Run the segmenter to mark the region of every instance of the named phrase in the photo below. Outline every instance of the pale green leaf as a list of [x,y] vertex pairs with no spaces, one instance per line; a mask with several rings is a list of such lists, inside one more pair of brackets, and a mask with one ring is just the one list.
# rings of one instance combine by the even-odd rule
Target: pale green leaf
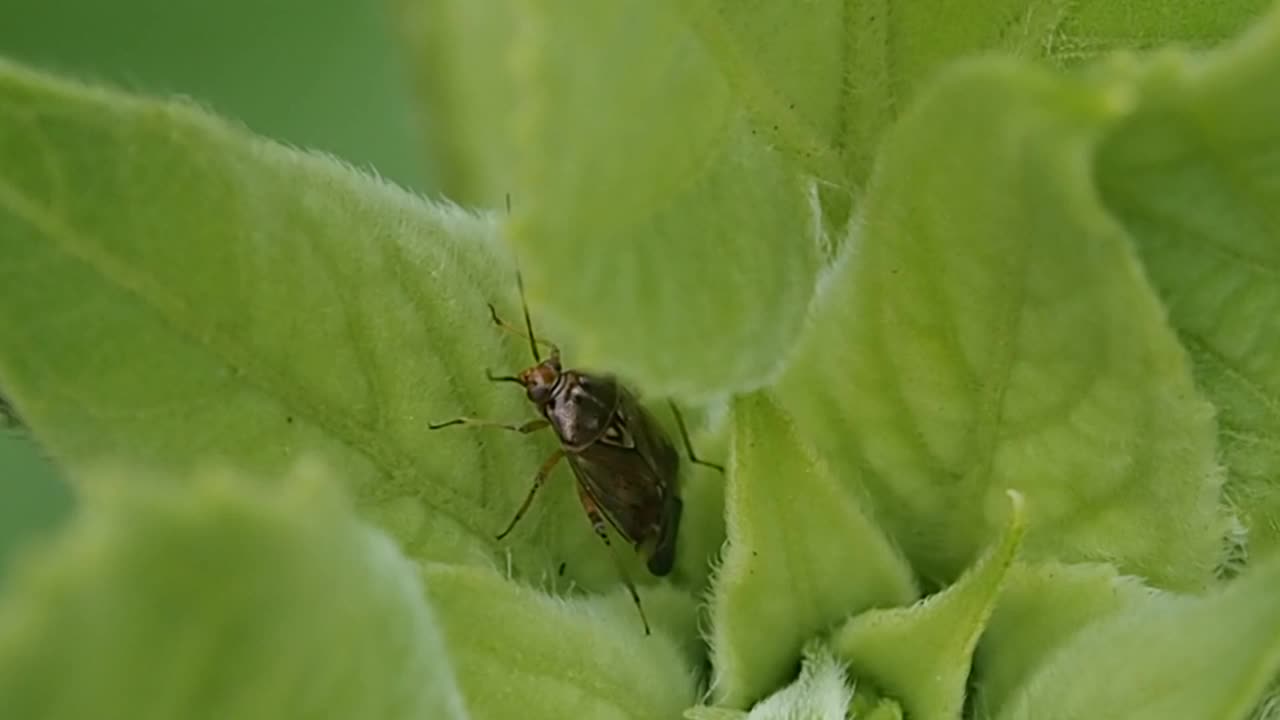
[[[851,96],[868,89],[865,85],[845,84],[850,51],[848,37],[863,32],[866,9],[849,7],[844,0],[808,0],[804,3],[734,2],[723,0],[669,0],[668,4],[685,18],[736,93],[738,101],[751,110],[754,129],[789,153],[797,162],[829,181],[841,181],[845,176],[844,142],[845,104]],[[863,66],[858,76],[875,81],[873,67]]]
[[1012,693],[1058,648],[1087,626],[1122,610],[1142,606],[1154,593],[1135,578],[1119,575],[1112,566],[1100,564],[1066,564],[1048,563],[1018,563],[1010,568],[998,601],[974,655],[976,705],[980,718],[997,714]]
[[[874,704],[870,704],[861,710],[850,713],[852,720],[903,720],[904,716],[901,706],[894,700],[887,698],[879,698]],[[857,701],[855,698],[855,706]]]
[[769,394],[762,392],[735,399],[731,462],[726,493],[727,550],[713,583],[710,638],[714,670],[713,693],[719,705],[746,708],[791,677],[805,642],[847,616],[872,607],[886,607],[908,603],[918,596],[910,569],[861,507],[853,492],[812,454],[786,414]]
[[[364,513],[388,528],[414,556],[493,564],[501,549],[494,539],[526,494],[536,468],[555,445],[553,438],[460,427],[430,433],[426,424],[466,414],[514,423],[537,416],[518,389],[486,382],[485,368],[508,371],[528,362],[527,346],[492,326],[486,301],[518,318],[513,268],[494,237],[495,224],[449,206],[433,205],[324,157],[301,153],[262,140],[183,103],[149,100],[64,82],[0,62],[0,328],[0,382],[43,445],[70,468],[105,459],[134,462],[179,476],[206,458],[218,458],[258,476],[276,475],[304,453],[323,458],[353,490]],[[563,467],[510,540],[516,571],[535,578],[567,560],[571,576],[591,585],[613,584],[617,572],[583,517]]]
[[1060,13],[1050,32],[1038,38],[1038,51],[1050,62],[1061,65],[1079,65],[1113,52],[1173,45],[1188,47],[1206,47],[1231,39],[1273,6],[1272,0],[1223,0],[1216,2],[1169,2],[1165,0],[1128,0],[1121,2],[1106,0],[1088,0],[1084,2],[1056,2]]
[[699,705],[684,710],[683,717],[687,720],[742,720],[748,716],[746,711],[713,706]]
[[689,720],[844,720],[849,712],[853,693],[843,666],[823,643],[815,640],[809,642],[804,650],[800,676],[794,681],[753,706],[749,712],[716,706],[696,706],[685,711],[684,717]]
[[799,678],[755,705],[747,716],[748,720],[844,720],[852,698],[852,691],[843,665],[824,643],[812,641],[805,650]]
[[764,385],[799,333],[818,269],[817,220],[805,180],[794,171],[786,157],[757,136],[710,56],[677,14],[662,5],[644,0],[584,4],[575,0],[527,2],[517,18],[513,51],[520,97],[516,114],[516,165],[511,234],[535,309],[550,330],[576,350],[569,362],[618,373],[657,395],[679,394],[697,398]]
[[880,138],[912,100],[918,88],[950,60],[983,50],[998,49],[1029,55],[1048,37],[1062,17],[1068,3],[1055,0],[1040,2],[1014,0],[948,5],[924,4],[849,3],[845,0],[809,0],[802,4],[697,0],[671,4],[682,9],[720,65],[727,80],[751,110],[760,132],[821,178],[859,190],[870,173]]
[[393,0],[398,32],[406,47],[421,109],[422,128],[443,195],[466,206],[501,208],[506,193],[521,198],[522,190],[512,184],[513,116],[517,89],[514,82],[510,45],[513,34],[513,0]]
[[847,663],[855,681],[867,680],[900,703],[907,717],[935,720],[959,720],[964,704],[972,653],[992,611],[1023,536],[1026,520],[1021,495],[1010,491],[1011,506],[1007,527],[1002,537],[971,570],[944,591],[924,599],[912,607],[871,610],[851,618],[834,633],[831,641],[838,657]]
[[1167,54],[1128,70],[1141,94],[1138,107],[1100,150],[1098,178],[1106,204],[1134,235],[1148,273],[1168,307],[1169,317],[1193,359],[1197,383],[1218,406],[1219,435],[1229,475],[1225,491],[1249,529],[1248,548],[1257,555],[1280,546],[1280,273],[1280,59],[1280,13],[1274,13],[1234,47],[1199,59]]
[[668,586],[640,591],[654,629],[647,637],[629,595],[620,588],[607,597],[563,599],[511,583],[491,571],[432,563],[424,571],[429,594],[446,630],[447,645],[468,707],[477,718],[508,718],[560,720],[564,718],[623,719],[675,718],[696,699],[697,687],[694,660],[682,639],[694,636],[691,596]]
[[836,270],[779,389],[800,425],[841,475],[859,478],[874,502],[874,511],[925,578],[947,581],[961,571],[993,528],[989,510],[1010,486],[1026,494],[1032,515],[1026,546],[1029,556],[1108,561],[1166,587],[1201,587],[1210,580],[1226,525],[1218,506],[1219,485],[1211,408],[1196,392],[1185,356],[1135,258],[1126,235],[1096,201],[1090,152],[1108,123],[1131,107],[1129,88],[1058,78],[1006,59],[964,63],[936,84],[887,138],[853,250]]
[[997,717],[1001,720],[1076,720],[1080,718],[1114,718],[1128,720],[1238,720],[1248,716],[1280,669],[1280,562],[1272,561],[1258,567],[1215,594],[1201,598],[1167,595],[1115,615],[1082,631],[1023,684]]
[[1266,0],[1235,0],[1207,3],[1170,3],[1163,0],[1083,0],[989,0],[979,3],[851,3],[846,0],[807,0],[803,3],[745,2],[738,0],[690,0],[668,3],[683,14],[717,62],[729,84],[752,114],[756,130],[813,172],[833,183],[847,183],[857,191],[870,173],[880,138],[929,81],[955,59],[994,50],[1058,64],[1074,64],[1114,50],[1177,42],[1206,45],[1228,38],[1270,5]]
[[405,559],[388,537],[358,521],[328,481],[314,468],[301,468],[281,483],[250,482],[227,473],[205,473],[185,482],[160,482],[101,473],[79,480],[87,492],[72,524],[56,541],[25,558],[0,602],[0,704],[6,717],[49,720],[223,717],[241,719],[336,718],[464,718],[461,702],[414,564]]

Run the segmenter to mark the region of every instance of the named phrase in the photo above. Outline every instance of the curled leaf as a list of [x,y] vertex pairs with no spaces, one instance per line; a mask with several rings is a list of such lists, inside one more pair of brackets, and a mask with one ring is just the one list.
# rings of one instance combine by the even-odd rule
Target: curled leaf
[[831,642],[839,658],[849,664],[851,675],[857,680],[867,680],[900,704],[906,716],[944,720],[960,720],[972,654],[994,607],[1025,530],[1026,516],[1020,494],[1010,491],[1011,508],[1007,527],[1002,537],[974,567],[949,588],[908,608],[873,610],[852,617],[834,633]]
[[1280,572],[1280,563],[1273,558],[1209,597],[1161,596],[1136,605],[1078,633],[1019,687],[996,717],[1000,720],[1071,720],[1084,717],[1115,717],[1130,720],[1241,720],[1248,716],[1280,671]]
[[1189,363],[1135,257],[1128,237],[1097,200],[1091,156],[1106,128],[1131,107],[1131,89],[1123,80],[1112,84],[1059,77],[1004,58],[957,64],[930,88],[887,136],[867,198],[864,221],[854,246],[829,280],[806,335],[778,389],[800,426],[841,475],[861,480],[879,518],[925,578],[946,583],[968,564],[994,526],[988,511],[1011,486],[1026,495],[1035,515],[1026,543],[1028,557],[1106,561],[1164,587],[1201,588],[1210,581],[1227,524],[1218,504],[1220,486],[1211,408],[1192,383]]
[[424,572],[430,596],[443,622],[448,646],[468,708],[478,718],[520,717],[530,720],[578,717],[610,720],[676,717],[695,700],[697,687],[693,659],[682,639],[694,636],[694,602],[687,594],[666,586],[641,591],[655,629],[652,635],[646,636],[629,596],[620,587],[608,597],[561,599],[510,582],[491,571],[429,563]]
[[726,495],[727,549],[713,584],[711,607],[711,642],[714,671],[713,691],[719,705],[746,708],[780,685],[793,670],[806,642],[839,620],[872,607],[886,607],[908,603],[918,595],[908,566],[862,509],[856,496],[811,454],[785,412],[768,393],[762,392],[735,399],[731,462]]
[[1169,319],[1192,358],[1197,384],[1218,407],[1218,434],[1227,471],[1226,494],[1248,529],[1247,550],[1260,557],[1280,546],[1280,393],[1280,287],[1275,278],[1280,269],[1280,218],[1274,211],[1280,203],[1280,97],[1275,80],[1280,71],[1280,11],[1275,11],[1239,41],[1214,53],[1192,58],[1167,52],[1143,63],[1118,64],[1113,72],[1130,77],[1138,93],[1136,108],[1099,149],[1098,180],[1103,201],[1133,236],[1147,273],[1168,308]]

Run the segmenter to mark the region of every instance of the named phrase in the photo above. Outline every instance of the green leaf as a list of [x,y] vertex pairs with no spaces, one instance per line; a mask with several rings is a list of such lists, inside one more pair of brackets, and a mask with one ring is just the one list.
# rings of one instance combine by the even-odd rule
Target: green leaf
[[901,706],[895,701],[889,698],[876,698],[865,700],[871,694],[863,695],[859,693],[855,697],[850,709],[850,715],[853,720],[903,720],[904,716]]
[[1051,563],[1017,563],[1010,568],[999,598],[974,655],[977,700],[975,706],[981,710],[980,717],[996,715],[1014,691],[1061,646],[1088,625],[1120,611],[1143,606],[1154,593],[1135,578],[1119,575],[1112,566],[1100,564],[1066,564]]
[[771,695],[754,706],[748,715],[748,720],[844,720],[853,694],[842,663],[831,653],[830,649],[820,642],[812,641],[805,650],[799,679]]
[[0,601],[0,704],[8,717],[38,719],[171,717],[284,718],[464,718],[458,693],[415,569],[386,536],[357,521],[339,495],[315,468],[303,468],[279,483],[250,482],[227,473],[206,473],[185,482],[152,482],[101,473],[80,480],[87,494],[72,525],[58,540],[27,559]]
[[[327,158],[296,152],[252,136],[183,103],[148,100],[69,83],[0,63],[0,295],[0,382],[43,445],[69,468],[107,459],[143,465],[179,477],[208,458],[229,462],[255,476],[276,476],[303,454],[322,458],[353,490],[364,513],[390,530],[414,556],[491,565],[500,549],[494,539],[526,494],[537,466],[555,445],[553,439],[462,427],[430,433],[426,424],[465,415],[510,422],[536,417],[520,391],[486,382],[484,368],[507,370],[527,362],[527,346],[492,326],[485,302],[494,301],[507,316],[518,317],[513,271],[494,235],[494,224],[448,206],[432,205]],[[588,527],[562,468],[510,541],[517,571],[534,578],[568,560],[572,576],[591,586],[615,583],[617,571]]]
[[845,145],[843,135],[847,121],[845,104],[856,91],[854,86],[844,84],[849,58],[848,37],[866,26],[845,16],[850,10],[842,0],[809,1],[802,10],[784,3],[738,3],[718,0],[667,3],[683,16],[714,60],[739,99],[752,111],[753,128],[812,172],[833,182],[844,178],[846,164],[841,152]]
[[1211,3],[1168,3],[1163,0],[1093,1],[1088,2],[1004,0],[948,5],[933,3],[850,3],[843,0],[809,0],[801,11],[787,3],[693,0],[668,3],[685,17],[716,60],[728,83],[751,111],[755,129],[819,177],[861,189],[870,171],[882,136],[934,76],[956,59],[993,50],[1029,58],[1042,57],[1055,64],[1074,64],[1114,50],[1174,42],[1208,44],[1231,36],[1270,5],[1266,0],[1234,0]]
[[510,0],[393,0],[398,30],[411,59],[423,128],[443,195],[466,206],[500,208],[505,194],[523,195],[521,188],[515,186],[512,177],[513,132],[512,117],[517,92],[509,52],[513,31],[514,3]]
[[817,222],[806,182],[766,140],[756,136],[712,59],[689,28],[671,10],[646,0],[583,4],[574,0],[545,0],[527,5],[518,19],[513,49],[519,89],[511,235],[527,279],[530,299],[554,335],[574,344],[573,363],[619,373],[653,394],[708,398],[724,391],[749,389],[766,384],[799,333],[818,269]]
[[734,425],[726,501],[728,547],[713,584],[710,639],[714,671],[713,691],[718,705],[745,708],[769,693],[792,674],[805,642],[841,619],[869,608],[906,604],[918,596],[909,568],[863,510],[854,494],[815,458],[771,395],[763,392],[734,400]]
[[1131,250],[1128,238],[1097,203],[1090,155],[1106,125],[1129,107],[1129,87],[1055,77],[1009,60],[991,59],[959,65],[936,84],[887,138],[854,250],[836,270],[777,392],[795,413],[797,424],[842,475],[860,477],[880,518],[924,577],[946,582],[972,559],[993,525],[987,511],[1010,486],[1025,493],[1034,515],[1026,545],[1030,557],[1107,561],[1164,587],[1195,588],[1209,582],[1226,524],[1219,509],[1212,409],[1196,392],[1185,356]]
[[699,705],[684,710],[683,717],[687,720],[742,720],[748,717],[747,711],[711,706]]
[[646,637],[630,596],[620,588],[608,597],[564,600],[513,584],[491,571],[428,563],[424,573],[431,598],[445,628],[448,645],[469,710],[478,718],[598,718],[605,720],[628,718],[674,718],[695,701],[697,690],[696,677],[688,650],[677,638],[694,637],[692,597],[666,586],[641,594],[655,631]]
[[1011,508],[1007,528],[999,542],[967,573],[951,587],[908,608],[872,610],[853,617],[834,633],[831,641],[838,657],[847,662],[855,680],[868,680],[900,702],[906,716],[937,720],[960,719],[972,654],[995,605],[1008,570],[1022,541],[1026,520],[1021,495],[1010,490]]
[[682,9],[716,59],[730,84],[753,112],[758,130],[814,173],[834,183],[850,183],[859,190],[870,173],[880,138],[914,97],[919,86],[949,61],[977,51],[996,48],[1030,54],[1053,30],[1066,4],[1057,0],[1039,3],[1011,0],[944,8],[928,3],[902,4],[891,8],[882,3],[849,4],[843,0],[822,0],[806,3],[803,13],[786,4],[700,0],[672,4]]
[[1055,654],[1021,687],[997,717],[1001,720],[1070,720],[1093,717],[1115,717],[1130,720],[1238,720],[1246,717],[1280,670],[1280,564],[1273,559],[1209,597],[1162,596],[1088,627]]
[[1140,94],[1137,108],[1100,149],[1098,178],[1106,205],[1133,234],[1148,273],[1168,307],[1169,317],[1193,358],[1196,381],[1218,407],[1219,436],[1229,475],[1225,491],[1247,525],[1249,551],[1260,556],[1280,546],[1280,353],[1280,285],[1275,281],[1280,268],[1280,181],[1280,19],[1275,12],[1235,46],[1199,59],[1167,54],[1127,70]]
[[1061,2],[1056,4],[1058,15],[1050,33],[1039,39],[1039,51],[1051,62],[1061,65],[1081,65],[1113,52],[1167,46],[1206,47],[1233,38],[1275,4],[1270,0],[1228,0],[1210,3],[1171,3],[1164,0],[1129,0],[1123,3],[1095,0],[1087,2]]
[[795,681],[756,704],[749,712],[721,707],[696,706],[685,711],[684,717],[689,720],[845,720],[854,693],[846,677],[844,667],[820,641],[810,641],[804,649],[800,675]]

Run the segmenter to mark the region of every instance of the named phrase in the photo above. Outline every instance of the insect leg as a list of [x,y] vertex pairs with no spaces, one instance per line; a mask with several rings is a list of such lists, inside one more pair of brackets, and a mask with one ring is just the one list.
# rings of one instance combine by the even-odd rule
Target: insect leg
[[535,495],[557,463],[564,457],[565,453],[563,449],[558,449],[542,464],[535,477],[532,485],[525,499],[508,525],[501,533],[496,536],[496,540],[501,540],[507,536],[527,511],[530,506]]
[[[488,306],[491,316],[492,321],[500,328],[508,332],[519,336],[523,338],[527,337],[526,332],[504,321],[498,314],[494,305],[490,303]],[[547,347],[554,356],[559,356],[560,352],[558,347],[554,344],[545,340],[533,338],[533,342],[539,345]]]
[[606,522],[595,500],[583,484],[579,482],[578,489],[580,500],[595,532],[607,546],[625,586],[628,590],[638,611],[644,627],[645,635],[650,635],[650,628],[637,591],[633,583],[614,550],[608,535]]
[[682,440],[691,462],[715,469],[722,473],[726,472],[724,466],[699,459],[694,451],[683,417],[673,400],[668,402],[676,419]]
[[532,420],[520,425],[509,424],[467,417],[462,417],[440,423],[428,423],[428,429],[435,430],[457,425],[464,425],[474,427],[486,427],[503,429],[524,434],[535,432],[548,426],[549,422],[544,419]]

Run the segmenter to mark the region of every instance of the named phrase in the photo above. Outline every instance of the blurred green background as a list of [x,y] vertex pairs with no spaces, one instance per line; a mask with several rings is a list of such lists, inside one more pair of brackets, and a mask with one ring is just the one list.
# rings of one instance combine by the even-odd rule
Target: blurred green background
[[[0,56],[88,81],[105,83],[144,93],[186,95],[225,116],[239,120],[258,133],[295,145],[326,151],[418,191],[432,193],[437,188],[422,138],[423,118],[416,116],[408,70],[388,2],[377,0],[0,0]],[[17,548],[57,524],[71,509],[71,495],[55,469],[21,433],[0,430],[0,587]]]

